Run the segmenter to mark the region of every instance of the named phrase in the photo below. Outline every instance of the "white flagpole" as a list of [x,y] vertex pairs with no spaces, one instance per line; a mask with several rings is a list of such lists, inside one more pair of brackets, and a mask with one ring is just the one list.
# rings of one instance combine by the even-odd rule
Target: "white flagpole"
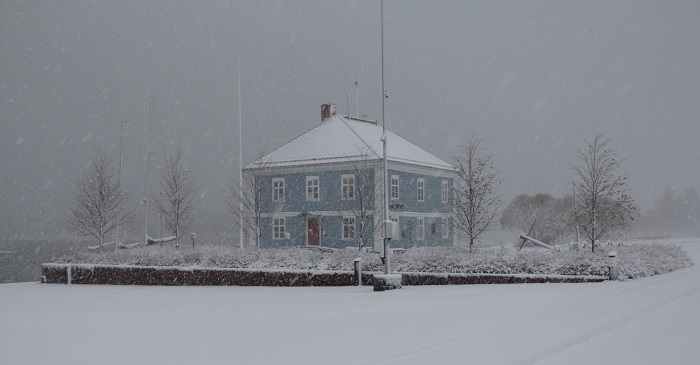
[[[385,100],[387,96],[384,84],[384,50],[383,46],[384,40],[383,13],[383,0],[381,2],[381,61],[382,97],[382,117],[383,133],[382,137],[383,143],[383,156],[384,184],[384,210],[385,214],[383,223],[386,227],[386,223],[389,219],[389,195],[388,172],[388,166],[387,162],[388,158],[387,147],[387,139],[385,113]],[[390,274],[390,261],[389,238],[386,237],[386,228],[385,226],[384,251],[385,260],[384,265],[384,274]]]
[[239,122],[239,192],[239,220],[239,247],[244,248],[243,215],[243,171],[242,173],[243,166],[242,143],[242,126],[241,93],[241,65],[240,54],[238,54],[238,100]]

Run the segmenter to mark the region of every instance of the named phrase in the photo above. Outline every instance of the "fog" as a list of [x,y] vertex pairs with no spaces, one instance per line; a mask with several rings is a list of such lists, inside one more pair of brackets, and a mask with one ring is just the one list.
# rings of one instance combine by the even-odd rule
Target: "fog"
[[[123,181],[135,207],[144,197],[150,96],[154,97],[158,115],[154,125],[152,182],[157,176],[161,156],[183,147],[186,161],[200,179],[201,195],[195,230],[205,240],[225,240],[235,229],[223,202],[229,183],[238,177],[238,58],[240,54],[244,165],[320,123],[320,104],[333,101],[341,112],[381,118],[380,1],[255,1],[222,2],[120,1],[0,1],[0,237],[62,236],[73,199],[72,191],[97,145],[118,155],[122,119],[126,121]],[[630,193],[644,211],[668,188],[700,188],[700,1],[545,2],[541,1],[384,1],[384,40],[387,128],[449,162],[473,133],[482,139],[503,179],[499,192],[507,202],[519,193],[564,195],[570,191],[577,149],[599,132],[610,138],[624,160],[621,173],[629,175]]]

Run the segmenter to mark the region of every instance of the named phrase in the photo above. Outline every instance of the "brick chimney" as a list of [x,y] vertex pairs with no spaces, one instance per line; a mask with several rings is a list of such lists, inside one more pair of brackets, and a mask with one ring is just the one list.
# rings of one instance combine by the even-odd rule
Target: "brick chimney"
[[336,105],[334,104],[330,104],[326,103],[321,106],[321,121],[323,121],[327,119],[336,114]]

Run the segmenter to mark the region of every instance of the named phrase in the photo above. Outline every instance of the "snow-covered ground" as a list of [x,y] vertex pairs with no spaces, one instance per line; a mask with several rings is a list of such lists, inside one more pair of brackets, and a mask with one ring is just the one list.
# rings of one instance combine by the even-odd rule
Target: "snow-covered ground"
[[632,281],[582,284],[473,285],[469,286],[404,287],[400,290],[376,293],[369,287],[280,288],[236,287],[145,287],[62,285],[27,283],[0,285],[0,364],[414,364],[695,364],[700,362],[700,265],[700,240],[675,240],[689,253],[696,265],[670,273]]

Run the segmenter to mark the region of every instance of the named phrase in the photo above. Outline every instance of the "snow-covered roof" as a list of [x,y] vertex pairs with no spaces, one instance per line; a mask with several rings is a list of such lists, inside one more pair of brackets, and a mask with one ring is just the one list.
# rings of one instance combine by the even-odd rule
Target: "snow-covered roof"
[[[246,168],[267,167],[286,167],[367,160],[378,160],[383,158],[383,149],[381,139],[383,128],[374,122],[352,117],[346,117],[338,115],[332,115],[320,124],[251,164]],[[396,162],[441,169],[454,170],[453,166],[403,138],[387,130],[388,146],[388,161]]]

